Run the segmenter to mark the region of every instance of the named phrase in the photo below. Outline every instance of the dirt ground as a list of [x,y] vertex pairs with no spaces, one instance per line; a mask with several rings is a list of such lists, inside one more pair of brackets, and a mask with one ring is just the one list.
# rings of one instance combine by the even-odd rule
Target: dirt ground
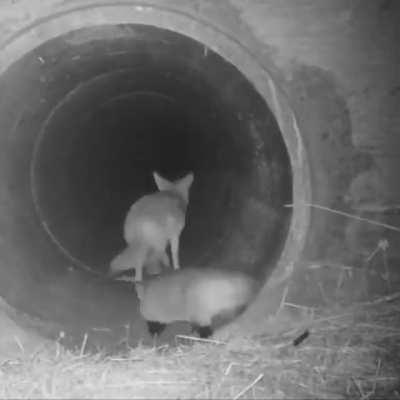
[[0,398],[70,398],[74,397],[89,398],[234,398],[283,398],[356,399],[385,398],[400,399],[400,321],[398,317],[400,309],[400,292],[388,296],[342,308],[304,309],[301,318],[296,321],[283,310],[277,315],[265,321],[265,333],[250,337],[235,335],[222,340],[215,339],[207,341],[179,334],[171,344],[140,345],[133,348],[126,343],[117,351],[101,350],[89,351],[85,338],[74,350],[67,350],[57,342],[40,346],[32,353],[21,344],[18,356],[2,360],[0,367]]

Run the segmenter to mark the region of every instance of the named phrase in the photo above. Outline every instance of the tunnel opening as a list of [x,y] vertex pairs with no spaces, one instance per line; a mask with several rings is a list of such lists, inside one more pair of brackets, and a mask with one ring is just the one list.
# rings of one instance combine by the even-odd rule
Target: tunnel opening
[[[80,63],[72,67],[61,62],[60,67],[65,71],[84,70],[88,79],[63,98],[47,119],[36,142],[31,167],[31,186],[39,218],[51,237],[71,260],[91,270],[105,270],[112,256],[124,245],[121,234],[123,220],[130,205],[143,194],[156,190],[150,173],[155,170],[174,180],[191,169],[195,176],[188,214],[188,224],[182,238],[182,256],[184,264],[220,262],[227,258],[227,243],[236,240],[235,246],[229,250],[230,258],[243,265],[253,265],[261,244],[263,261],[267,264],[273,256],[278,241],[264,240],[266,235],[279,238],[289,212],[281,206],[291,202],[291,177],[288,156],[278,127],[266,104],[255,90],[233,66],[197,42],[167,31],[145,26],[136,26],[134,37],[87,45],[68,46],[68,55],[57,39],[44,45],[47,54],[41,57],[67,60],[78,56]],[[42,80],[47,80],[46,73],[41,73]]]
[[[293,179],[288,150],[274,115],[256,88],[235,66],[205,44],[174,31],[143,24],[122,24],[82,28],[48,40],[15,61],[0,77],[0,89],[3,95],[0,105],[0,118],[3,129],[1,162],[2,186],[2,245],[1,294],[10,304],[31,314],[66,324],[116,323],[137,317],[137,310],[132,312],[132,292],[124,286],[113,283],[98,285],[94,283],[94,276],[104,273],[112,257],[123,247],[122,224],[129,206],[140,196],[156,190],[151,173],[156,170],[169,179],[175,179],[192,170],[195,174],[180,250],[182,265],[211,266],[244,270],[265,279],[276,266],[285,244],[291,222],[291,209],[283,206],[293,202]],[[117,308],[124,310],[118,318],[109,318]]]

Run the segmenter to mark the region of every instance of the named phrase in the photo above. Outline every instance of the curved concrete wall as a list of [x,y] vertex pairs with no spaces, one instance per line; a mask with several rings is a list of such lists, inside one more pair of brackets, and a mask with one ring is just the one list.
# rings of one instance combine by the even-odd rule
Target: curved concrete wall
[[[382,237],[389,237],[391,244],[398,240],[394,230],[388,230],[328,211],[309,207],[309,203],[396,225],[396,218],[386,212],[393,209],[399,196],[395,170],[398,166],[396,124],[399,100],[399,55],[397,51],[399,5],[394,1],[365,1],[360,3],[348,1],[232,1],[226,2],[200,1],[149,1],[91,2],[83,0],[67,1],[21,1],[3,5],[0,13],[2,52],[0,56],[1,70],[4,74],[11,61],[16,61],[29,51],[60,34],[94,24],[144,23],[169,29],[196,39],[234,64],[257,89],[274,115],[288,151],[293,179],[293,212],[289,233],[276,268],[252,308],[256,314],[274,310],[281,300],[282,288],[290,282],[293,295],[305,302],[320,301],[311,279],[324,280],[323,264],[360,263]],[[88,287],[80,282],[86,280],[77,273],[65,278],[74,282],[62,290],[53,279],[47,290],[61,292],[66,299],[77,297],[79,301],[68,301],[71,310],[86,300],[91,303],[98,293],[84,293]],[[13,283],[12,303],[19,308],[18,286]],[[129,309],[129,299],[123,296],[117,307]],[[318,276],[310,278],[309,265],[318,266]],[[13,126],[3,126],[3,135],[10,135]],[[395,245],[390,247],[390,257],[397,258]],[[43,237],[41,247],[50,246],[47,237]],[[9,260],[3,259],[2,269],[7,271]],[[2,105],[9,103],[10,98],[2,98]],[[87,41],[99,39],[94,33]]]

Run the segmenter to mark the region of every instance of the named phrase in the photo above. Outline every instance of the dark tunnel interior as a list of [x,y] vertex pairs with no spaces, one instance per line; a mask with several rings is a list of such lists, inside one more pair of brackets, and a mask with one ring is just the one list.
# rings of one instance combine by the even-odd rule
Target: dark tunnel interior
[[182,265],[211,266],[242,269],[265,277],[274,266],[283,248],[291,217],[290,209],[282,206],[292,202],[292,177],[289,158],[281,132],[267,104],[248,80],[234,66],[203,44],[175,32],[144,25],[120,25],[88,28],[72,32],[44,43],[13,64],[0,78],[1,178],[1,260],[0,294],[19,309],[66,324],[72,320],[92,322],[84,316],[90,313],[95,324],[96,307],[101,308],[102,322],[113,310],[113,298],[127,292],[119,283],[101,284],[102,300],[96,299],[95,279],[105,271],[111,258],[123,247],[122,224],[128,208],[138,197],[156,190],[151,171],[156,171],[173,180],[191,171],[195,174],[180,250]]

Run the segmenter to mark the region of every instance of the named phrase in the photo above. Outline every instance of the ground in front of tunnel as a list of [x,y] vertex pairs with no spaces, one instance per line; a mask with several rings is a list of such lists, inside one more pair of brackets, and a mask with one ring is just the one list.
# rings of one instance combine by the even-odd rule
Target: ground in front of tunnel
[[[323,399],[340,398],[400,398],[398,366],[400,361],[399,321],[396,317],[400,304],[399,295],[346,306],[313,310],[305,308],[296,316],[284,309],[277,315],[266,320],[261,333],[250,336],[238,333],[214,338],[207,341],[186,335],[175,336],[173,342],[160,344],[156,340],[151,344],[131,347],[125,342],[118,350],[111,352],[105,349],[89,349],[85,340],[73,349],[67,349],[56,342],[44,342],[33,352],[19,344],[19,354],[4,359],[0,365],[0,398],[19,397],[42,398],[50,397],[121,398],[255,398],[319,398]],[[9,332],[3,330],[2,335],[18,343],[15,327],[9,326]],[[292,342],[297,338],[304,338],[296,347]]]

